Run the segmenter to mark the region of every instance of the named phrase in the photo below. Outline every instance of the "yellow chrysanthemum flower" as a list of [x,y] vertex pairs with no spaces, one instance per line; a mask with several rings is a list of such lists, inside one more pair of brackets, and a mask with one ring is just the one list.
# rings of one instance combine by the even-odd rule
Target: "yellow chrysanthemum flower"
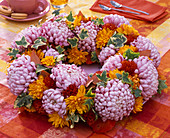
[[135,99],[135,103],[133,111],[135,113],[142,111],[143,103],[143,97],[141,97],[143,96],[139,97]]
[[83,52],[78,50],[76,46],[75,48],[69,49],[68,52],[69,52],[67,58],[68,56],[69,62],[69,63],[73,63],[77,65],[81,65],[81,64],[86,62],[87,60],[86,55],[88,55],[88,52]]
[[31,52],[32,53],[31,49],[26,49],[22,54],[31,56]]
[[136,74],[132,76],[130,75],[128,76],[129,80],[130,78],[134,84],[133,87],[133,89],[136,89],[138,87],[139,89],[140,84],[140,80],[138,76],[138,74]]
[[123,55],[123,53],[127,51],[129,49],[133,51],[134,52],[136,52],[138,49],[135,47],[131,45],[132,46],[126,45],[125,44],[122,48],[121,46],[117,54],[121,53],[119,54]]
[[124,34],[125,35],[131,35],[136,38],[138,35],[139,37],[139,32],[129,25],[125,24],[122,24],[118,29],[117,27],[117,32],[120,33]]
[[97,35],[96,38],[96,42],[97,40],[96,44],[97,46],[95,47],[102,49],[103,46],[104,48],[106,44],[109,40],[112,35],[113,35],[114,31],[109,29],[110,28],[105,28],[101,30],[100,30]]
[[74,27],[82,25],[81,24],[82,16],[76,16],[76,17],[73,23],[74,25]]
[[117,78],[116,73],[121,74],[122,76],[123,71],[119,71],[116,67],[116,69],[112,71],[109,71],[109,76],[112,80],[113,79]]
[[48,66],[55,66],[55,59],[57,59],[52,56],[47,56],[41,60],[41,63]]
[[66,116],[63,117],[63,118],[59,116],[57,112],[55,112],[52,114],[47,115],[49,116],[48,122],[53,122],[52,125],[56,126],[54,127],[59,127],[63,128],[64,126],[68,126],[69,128],[69,121],[66,121]]
[[86,113],[88,111],[88,107],[85,105],[84,104],[86,99],[88,99],[88,97],[85,97],[86,90],[84,85],[81,85],[79,89],[78,88],[78,92],[76,96],[71,96],[65,99],[66,105],[67,105],[66,110],[69,111],[70,115],[71,113],[75,113],[76,109],[77,110],[79,114],[83,114],[84,111]]
[[37,80],[30,84],[29,85],[28,92],[29,90],[29,95],[30,95],[34,98],[32,99],[37,99],[35,98],[40,99],[41,99],[43,95],[43,93],[47,88],[45,85],[44,81],[43,83],[44,77],[41,75],[40,75]]

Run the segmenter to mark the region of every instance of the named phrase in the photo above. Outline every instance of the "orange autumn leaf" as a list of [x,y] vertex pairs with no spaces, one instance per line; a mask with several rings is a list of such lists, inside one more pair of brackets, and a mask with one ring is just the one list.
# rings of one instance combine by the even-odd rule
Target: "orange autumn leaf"
[[151,53],[151,50],[146,50],[138,52],[140,53],[140,56],[146,56],[150,57]]
[[31,54],[31,61],[35,63],[36,64],[41,64],[41,62],[35,51],[32,51]]

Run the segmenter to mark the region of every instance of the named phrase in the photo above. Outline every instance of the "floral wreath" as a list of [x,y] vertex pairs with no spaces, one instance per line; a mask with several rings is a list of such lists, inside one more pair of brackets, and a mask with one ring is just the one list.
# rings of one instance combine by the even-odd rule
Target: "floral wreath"
[[[133,28],[129,23],[127,19],[122,16],[116,15],[108,15],[103,18],[91,17],[86,18],[80,11],[78,15],[73,16],[71,11],[69,15],[65,14],[59,14],[59,10],[55,10],[51,19],[49,19],[44,23],[29,27],[21,31],[11,45],[9,56],[11,57],[11,63],[8,69],[8,76],[7,78],[10,90],[17,97],[13,107],[30,112],[36,112],[48,116],[51,123],[57,127],[62,127],[67,126],[73,128],[75,123],[81,120],[85,122],[95,130],[96,125],[99,121],[105,123],[109,121],[113,122],[121,120],[125,116],[142,111],[142,107],[144,103],[157,93],[161,93],[161,90],[167,87],[164,80],[159,80],[158,77],[157,67],[159,66],[161,58],[159,53],[153,43],[148,39],[139,35],[138,31]],[[82,69],[80,65],[85,64],[101,64],[101,70],[89,75]]]

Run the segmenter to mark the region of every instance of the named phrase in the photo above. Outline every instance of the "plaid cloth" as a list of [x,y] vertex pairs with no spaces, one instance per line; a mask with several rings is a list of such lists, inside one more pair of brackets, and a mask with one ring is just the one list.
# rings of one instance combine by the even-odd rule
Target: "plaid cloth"
[[[70,138],[74,138],[78,137],[83,138],[85,137],[92,138],[96,137],[101,138],[106,138],[113,137],[117,138],[148,137],[158,138],[159,137],[166,138],[170,137],[170,65],[168,62],[170,58],[170,43],[169,45],[170,37],[170,31],[169,27],[170,23],[169,14],[168,15],[154,23],[136,20],[129,20],[133,27],[139,31],[141,35],[145,36],[151,40],[157,47],[162,57],[161,63],[158,68],[159,74],[161,79],[167,79],[166,83],[169,87],[163,91],[161,95],[157,95],[144,104],[143,111],[136,114],[132,114],[121,121],[117,122],[113,130],[103,134],[99,134],[95,133],[86,125],[82,123],[76,124],[74,130],[67,127],[57,129],[52,126],[51,123],[48,123],[48,118],[45,116],[41,116],[35,113],[22,112],[21,114],[18,110],[13,108],[13,104],[16,97],[12,94],[7,86],[6,79],[6,69],[8,65],[7,61],[10,59],[7,55],[8,51],[7,49],[10,45],[10,43],[18,32],[32,24],[37,24],[38,20],[24,23],[20,23],[6,20],[4,18],[0,18],[0,84],[0,138],[6,138],[10,137],[19,138],[32,138],[37,137],[44,138],[49,137]],[[80,2],[79,0],[70,0],[68,6],[61,11],[68,13],[71,9],[73,12],[73,14],[77,14],[79,10],[80,10],[88,16],[97,16],[102,17],[106,15],[93,12],[88,10],[95,1],[96,0],[85,0]],[[150,0],[151,2],[155,2],[160,5],[169,8],[167,11],[170,12],[170,6],[167,0]],[[52,9],[43,19],[44,22],[46,16],[51,16]]]

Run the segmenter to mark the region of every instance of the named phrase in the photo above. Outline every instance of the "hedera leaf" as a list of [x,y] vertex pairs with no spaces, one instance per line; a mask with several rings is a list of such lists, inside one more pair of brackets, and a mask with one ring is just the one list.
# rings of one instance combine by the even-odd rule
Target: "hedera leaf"
[[105,69],[100,76],[100,74],[95,75],[99,78],[99,80],[106,82],[108,82],[106,81],[110,78],[107,77],[107,73]]
[[33,99],[31,96],[25,93],[23,93],[17,97],[14,103],[14,108],[19,108],[23,106],[24,106],[30,109],[32,105]]
[[25,37],[23,36],[20,41],[15,41],[18,46],[24,46],[22,47],[26,48],[31,44],[27,42]]
[[100,25],[104,25],[103,19],[101,18],[97,18],[96,20],[92,19],[91,21],[95,23],[93,24]]
[[55,10],[51,13],[54,14],[56,16],[60,14],[60,10],[62,9],[59,9]]
[[6,54],[13,57],[12,58],[12,59],[16,59],[17,58],[16,55],[19,54],[19,50],[17,49],[12,49],[10,53]]
[[88,30],[84,28],[82,28],[78,36],[81,40],[83,40],[89,36],[88,34]]
[[59,54],[61,54],[66,50],[60,46],[57,46],[56,49],[58,50]]
[[126,58],[127,56],[127,59],[132,59],[132,60],[139,57],[140,55],[140,53],[138,52],[134,52],[130,49],[128,49],[123,53],[123,57]]
[[73,22],[74,20],[72,13],[72,11],[70,11],[70,13],[66,18],[68,21]]
[[43,70],[47,70],[48,68],[42,65],[38,64],[37,63],[36,73],[43,71]]
[[106,87],[106,83],[104,82],[99,82],[98,81],[97,86],[101,86]]
[[85,95],[86,97],[90,97],[94,98],[96,94],[94,93],[92,93],[92,89],[91,87]]
[[78,44],[78,38],[77,37],[73,37],[75,38],[67,39],[68,43],[72,46],[70,47],[76,47]]
[[91,61],[94,62],[99,62],[99,60],[97,56],[96,51],[93,51],[91,54]]
[[37,39],[33,42],[35,43],[30,47],[33,48],[38,49],[40,47],[38,46],[43,46],[47,44],[43,42],[42,39]]
[[88,112],[94,104],[94,101],[91,99],[86,99],[84,105],[87,105],[88,107]]
[[128,78],[129,73],[128,72],[124,72],[123,70],[122,77],[122,82],[125,83],[129,84],[133,86],[133,84],[132,80]]
[[141,96],[141,92],[143,92],[138,88],[134,90],[133,91],[136,98]]
[[118,73],[116,73],[116,77],[119,79],[122,79],[122,75]]
[[58,21],[60,21],[64,18],[62,17],[59,18],[54,21],[60,22]]
[[161,91],[166,88],[167,88],[167,85],[165,84],[166,80],[158,80],[159,82],[157,93],[160,94],[161,94]]
[[36,38],[39,39],[44,42],[47,42],[47,39],[45,37],[41,36]]
[[119,48],[125,45],[123,44],[127,42],[127,39],[124,35],[124,34],[114,32],[114,35],[113,33],[112,38],[111,36],[107,44],[108,47],[111,43],[112,44],[115,46],[115,49]]
[[64,56],[66,56],[64,54],[60,54],[58,57],[57,55],[56,62],[60,62],[60,61],[64,60]]

